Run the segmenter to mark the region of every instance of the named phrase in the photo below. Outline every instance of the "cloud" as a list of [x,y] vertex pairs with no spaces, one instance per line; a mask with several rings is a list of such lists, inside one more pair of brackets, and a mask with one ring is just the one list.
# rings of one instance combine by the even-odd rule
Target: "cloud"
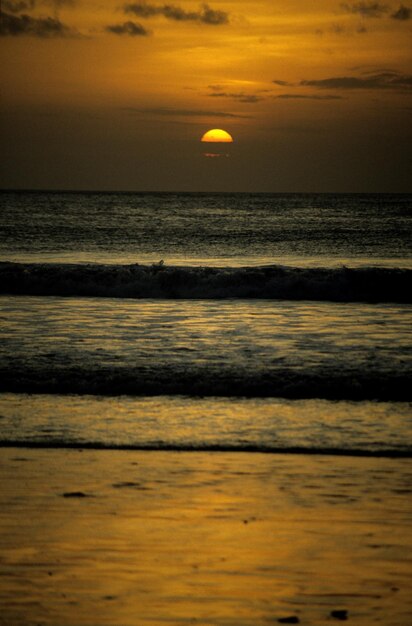
[[301,86],[313,87],[321,89],[346,89],[350,90],[363,89],[398,90],[407,90],[412,88],[412,75],[406,74],[402,74],[392,71],[384,71],[364,76],[346,76],[334,77],[317,80],[304,80],[300,82]]
[[132,13],[137,16],[145,18],[149,18],[158,15],[163,14],[162,7],[158,7],[153,5],[149,5],[144,2],[140,2],[142,3],[127,4],[123,6],[124,13]]
[[208,93],[209,97],[226,98],[232,99],[244,103],[256,103],[262,100],[263,98],[254,94],[246,94],[242,92],[237,93],[233,93],[220,91],[213,91],[214,92],[209,94]]
[[291,83],[286,81],[280,80],[273,80],[272,82],[277,85],[282,86],[290,86],[293,84]]
[[15,15],[3,12],[2,11],[0,23],[0,36],[31,36],[43,38],[68,37],[73,36],[77,33],[65,25],[58,19],[49,17],[41,18],[34,18],[26,14],[20,15]]
[[210,8],[207,4],[202,5],[202,10],[201,14],[200,21],[206,24],[213,25],[217,25],[226,24],[229,22],[229,18],[228,13],[218,10],[214,10]]
[[401,4],[398,10],[391,14],[392,18],[397,20],[404,21],[411,19],[412,15],[412,9],[408,8]]
[[140,24],[131,21],[127,21],[122,24],[112,25],[108,25],[105,29],[107,32],[118,35],[125,35],[133,37],[140,36],[146,36],[150,35],[150,31],[146,29]]
[[176,109],[163,107],[155,108],[147,108],[145,109],[132,107],[128,107],[124,110],[134,113],[146,114],[169,117],[206,117],[229,118],[250,118],[250,116],[225,112],[220,112],[197,109]]
[[[33,10],[36,6],[38,4],[37,0],[3,0],[3,10],[10,13],[21,13]],[[76,3],[76,0],[40,0],[40,4],[46,4],[52,7],[55,13],[58,13],[59,9],[65,6],[68,7],[74,7]]]
[[168,19],[178,21],[194,21],[210,25],[220,25],[229,23],[229,14],[223,11],[211,9],[207,4],[202,4],[200,11],[187,11],[177,6],[169,4],[159,5],[148,4],[145,2],[138,2],[133,4],[126,4],[123,8],[125,13],[132,13],[137,16],[144,18],[148,18],[161,15]]
[[35,6],[35,0],[3,0],[3,10],[10,13],[20,13],[25,11],[32,10]]
[[330,95],[315,95],[293,94],[282,94],[275,96],[275,98],[282,99],[300,99],[323,100],[338,100],[343,99],[342,96]]
[[[364,18],[380,18],[389,13],[390,7],[383,3],[370,1],[368,2],[363,1],[351,4],[347,3],[341,3],[341,7],[345,12],[359,15]],[[412,9],[401,4],[400,4],[399,8],[389,15],[392,18],[401,21],[405,21],[412,18]]]
[[344,11],[349,13],[358,14],[365,18],[379,18],[388,12],[388,6],[379,2],[362,2],[354,3],[355,4],[342,3],[341,6]]

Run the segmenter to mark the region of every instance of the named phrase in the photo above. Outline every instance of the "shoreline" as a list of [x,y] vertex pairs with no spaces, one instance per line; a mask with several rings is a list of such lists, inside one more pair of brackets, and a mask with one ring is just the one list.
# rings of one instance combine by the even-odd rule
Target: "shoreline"
[[16,448],[0,449],[0,625],[15,626],[146,626],[197,624],[203,626],[241,626],[277,624],[281,618],[296,617],[301,624],[321,626],[339,622],[333,611],[345,611],[348,623],[408,626],[412,610],[408,587],[412,570],[411,498],[412,460],[239,452],[192,452]]

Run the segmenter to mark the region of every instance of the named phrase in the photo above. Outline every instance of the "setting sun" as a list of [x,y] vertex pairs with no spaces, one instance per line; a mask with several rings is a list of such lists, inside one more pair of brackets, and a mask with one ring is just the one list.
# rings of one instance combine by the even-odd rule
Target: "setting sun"
[[204,134],[201,139],[202,142],[208,142],[215,143],[219,142],[226,143],[232,143],[233,139],[231,135],[226,131],[221,129],[211,129]]

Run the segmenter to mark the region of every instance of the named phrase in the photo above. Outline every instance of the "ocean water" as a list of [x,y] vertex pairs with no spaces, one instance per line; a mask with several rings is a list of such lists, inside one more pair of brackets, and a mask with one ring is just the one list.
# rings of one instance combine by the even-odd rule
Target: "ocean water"
[[174,194],[7,192],[1,194],[0,245],[0,445],[150,449],[295,451],[310,453],[412,456],[411,367],[412,196],[397,194]]

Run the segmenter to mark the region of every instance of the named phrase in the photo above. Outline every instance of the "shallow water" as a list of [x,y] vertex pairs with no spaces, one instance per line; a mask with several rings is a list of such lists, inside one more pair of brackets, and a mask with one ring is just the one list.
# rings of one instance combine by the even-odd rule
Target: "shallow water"
[[1,387],[3,391],[148,395],[170,394],[235,396],[310,397],[350,399],[411,400],[407,383],[410,367],[412,314],[406,305],[378,305],[275,301],[175,301],[102,299],[96,298],[15,297],[1,296],[0,300],[2,315],[2,340],[0,352]]
[[409,403],[328,401],[316,399],[310,400],[223,398],[195,398],[187,396],[137,397],[124,396],[118,397],[0,394],[0,445],[45,446],[60,448],[71,447],[170,450],[227,450],[240,452],[246,450],[285,453],[295,451],[307,454],[327,454],[385,456],[412,456],[412,411]]

